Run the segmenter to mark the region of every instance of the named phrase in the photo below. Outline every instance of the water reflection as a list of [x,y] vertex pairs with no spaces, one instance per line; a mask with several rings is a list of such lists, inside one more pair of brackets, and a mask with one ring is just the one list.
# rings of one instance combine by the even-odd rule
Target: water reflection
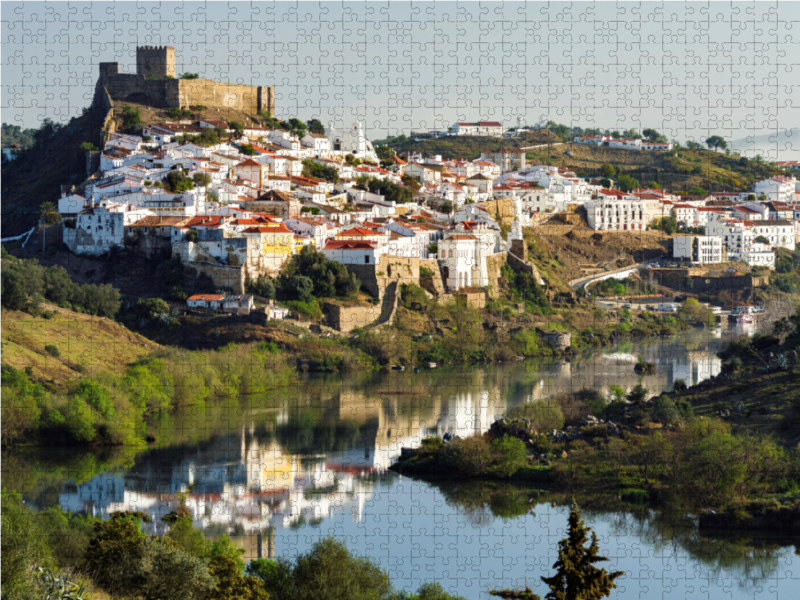
[[[427,435],[449,432],[464,436],[486,430],[509,406],[586,386],[605,390],[611,383],[631,389],[639,379],[632,369],[639,355],[658,368],[642,380],[653,393],[670,388],[679,377],[692,386],[718,373],[722,364],[715,354],[727,338],[747,331],[730,332],[693,331],[677,339],[650,344],[624,344],[573,362],[519,363],[478,368],[381,373],[351,377],[309,377],[294,389],[263,396],[213,402],[162,417],[158,446],[136,455],[132,466],[104,471],[77,484],[60,485],[57,500],[65,509],[103,515],[120,510],[141,510],[152,516],[151,532],[163,533],[167,527],[160,519],[177,508],[177,493],[184,494],[196,526],[210,536],[228,532],[245,548],[247,557],[296,555],[327,534],[343,538],[354,550],[374,557],[395,574],[398,584],[414,590],[422,581],[438,579],[467,597],[482,596],[491,585],[510,585],[508,572],[522,585],[532,569],[547,568],[555,559],[555,541],[566,523],[566,505],[571,500],[506,486],[449,483],[439,486],[396,476],[386,470],[404,446],[414,447]],[[621,568],[661,572],[668,563],[681,570],[690,559],[709,581],[735,577],[749,590],[781,569],[779,562],[786,552],[776,540],[759,545],[750,540],[712,540],[701,538],[691,518],[631,509],[614,498],[579,498]],[[699,598],[685,585],[663,582],[660,589]],[[643,583],[628,583],[619,598],[639,598]],[[451,568],[458,557],[471,557],[467,572]],[[435,552],[426,549],[431,539],[437,539]],[[40,505],[53,500],[42,494]]]

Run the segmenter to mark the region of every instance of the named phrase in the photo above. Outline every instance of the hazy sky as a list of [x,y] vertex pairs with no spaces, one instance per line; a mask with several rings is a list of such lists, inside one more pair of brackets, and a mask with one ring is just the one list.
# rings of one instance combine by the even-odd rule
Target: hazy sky
[[520,116],[529,125],[543,119],[587,127],[657,129],[678,140],[702,139],[715,132],[730,139],[800,128],[800,2],[630,3],[449,2],[299,3],[2,2],[2,121],[34,127],[45,117],[65,121],[90,103],[100,62],[117,60],[123,72],[135,72],[136,45],[170,45],[176,48],[178,72],[189,71],[211,79],[276,87],[276,116],[310,118],[347,125],[356,117],[366,120],[368,137],[375,139],[410,130],[445,129],[456,120],[498,120],[511,127]]

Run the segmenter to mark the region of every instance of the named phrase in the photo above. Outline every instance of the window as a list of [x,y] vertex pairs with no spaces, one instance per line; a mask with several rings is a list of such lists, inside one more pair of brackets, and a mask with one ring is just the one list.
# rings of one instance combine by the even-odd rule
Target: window
[[370,259],[369,255],[365,255],[365,264],[369,264],[370,263]]

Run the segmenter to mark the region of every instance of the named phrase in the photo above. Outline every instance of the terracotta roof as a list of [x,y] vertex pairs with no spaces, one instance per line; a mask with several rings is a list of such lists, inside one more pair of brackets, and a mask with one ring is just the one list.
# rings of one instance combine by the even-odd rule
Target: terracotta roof
[[171,217],[147,216],[128,226],[129,227],[138,227],[161,226],[172,226],[183,225],[188,219],[188,217]]
[[249,166],[253,166],[262,167],[263,165],[251,159],[247,159],[243,161],[236,165],[237,169],[238,167]]
[[222,294],[199,294],[188,297],[187,301],[220,301],[225,296]]
[[346,249],[377,249],[377,242],[369,240],[327,240],[323,248],[327,250]]
[[359,227],[355,227],[340,233],[339,236],[376,235],[387,235],[382,233],[369,229]]

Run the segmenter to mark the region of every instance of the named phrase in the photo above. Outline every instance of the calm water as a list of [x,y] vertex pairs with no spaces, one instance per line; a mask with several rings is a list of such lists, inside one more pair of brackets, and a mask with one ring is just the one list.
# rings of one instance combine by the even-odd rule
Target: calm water
[[[27,490],[29,499],[41,506],[57,502],[67,509],[103,514],[124,509],[143,510],[153,516],[153,530],[163,532],[160,517],[175,509],[175,492],[185,492],[197,526],[210,535],[228,532],[244,547],[248,556],[295,557],[321,537],[332,535],[344,540],[350,549],[374,558],[391,573],[396,586],[414,591],[422,581],[435,580],[469,598],[489,598],[489,588],[529,584],[542,593],[537,576],[549,573],[566,521],[570,498],[507,486],[486,486],[474,483],[432,485],[385,471],[404,446],[414,446],[427,434],[482,432],[511,405],[588,385],[602,390],[613,383],[630,389],[638,380],[632,369],[638,355],[658,364],[657,373],[643,379],[650,391],[669,389],[678,377],[693,385],[719,372],[721,361],[714,355],[726,338],[751,332],[740,328],[726,332],[692,331],[677,339],[648,344],[627,344],[567,363],[527,362],[483,368],[425,370],[420,374],[391,372],[349,377],[309,377],[289,392],[216,402],[164,417],[159,426],[159,442],[140,452],[115,451],[105,456],[50,454],[4,456],[4,486]],[[797,590],[800,568],[792,568],[794,547],[778,540],[725,540],[700,538],[691,517],[627,508],[612,496],[578,497],[589,523],[597,532],[611,568],[628,572],[614,598],[790,598]]]

